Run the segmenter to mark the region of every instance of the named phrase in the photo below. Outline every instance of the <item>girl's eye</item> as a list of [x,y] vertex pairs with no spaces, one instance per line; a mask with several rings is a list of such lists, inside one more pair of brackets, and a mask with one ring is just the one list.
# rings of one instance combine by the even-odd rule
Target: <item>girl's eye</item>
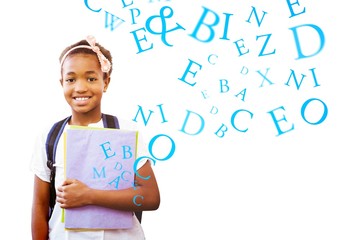
[[88,80],[89,81],[91,82],[96,81],[96,78],[93,78],[89,77]]
[[75,79],[70,78],[65,80],[65,81],[69,83],[71,83],[75,82]]

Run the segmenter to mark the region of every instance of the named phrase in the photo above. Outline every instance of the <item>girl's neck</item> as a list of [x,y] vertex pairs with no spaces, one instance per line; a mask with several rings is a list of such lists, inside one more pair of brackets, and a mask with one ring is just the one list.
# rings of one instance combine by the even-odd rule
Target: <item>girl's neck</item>
[[102,117],[102,116],[101,112],[95,114],[87,113],[85,114],[73,113],[69,122],[69,126],[70,125],[87,126],[92,123],[96,123],[100,121]]

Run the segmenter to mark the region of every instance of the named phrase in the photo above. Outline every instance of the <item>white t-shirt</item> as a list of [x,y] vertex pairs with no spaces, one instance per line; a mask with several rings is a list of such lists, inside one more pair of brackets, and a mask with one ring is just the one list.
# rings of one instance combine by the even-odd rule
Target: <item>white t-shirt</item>
[[[61,220],[62,210],[57,202],[56,203],[51,218],[49,221],[49,240],[86,240],[90,239],[95,240],[116,240],[121,239],[136,240],[145,239],[144,233],[141,225],[135,215],[133,215],[133,227],[130,229],[83,231],[77,231],[65,230],[64,224]],[[47,165],[47,159],[45,145],[47,135],[53,125],[51,125],[44,130],[38,137],[35,143],[35,147],[32,155],[30,167],[31,171],[44,181],[50,182],[50,170]],[[55,185],[56,190],[64,180],[64,142],[62,134],[56,149],[56,155],[55,164],[56,170]],[[149,156],[147,145],[144,141],[142,134],[139,131],[138,136],[137,156]],[[134,128],[129,122],[119,119],[119,124],[121,129],[134,130]],[[97,127],[103,127],[103,123],[101,119],[98,123],[91,124],[88,126]],[[145,162],[145,160],[138,164],[138,170]],[[64,130],[65,132],[69,125],[66,125]]]

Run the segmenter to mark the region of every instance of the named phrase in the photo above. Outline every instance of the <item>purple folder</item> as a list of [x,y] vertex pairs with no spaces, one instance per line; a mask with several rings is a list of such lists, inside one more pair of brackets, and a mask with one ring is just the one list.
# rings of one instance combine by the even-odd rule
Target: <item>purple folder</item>
[[[137,136],[137,132],[109,128],[98,129],[86,127],[73,127],[67,130],[65,140],[65,177],[78,179],[86,184],[91,188],[107,190],[119,190],[133,187],[134,179],[134,174],[133,165],[136,158]],[[133,212],[116,210],[97,206],[91,205],[77,208],[65,209],[64,216],[65,228],[70,229],[123,229],[132,227]]]

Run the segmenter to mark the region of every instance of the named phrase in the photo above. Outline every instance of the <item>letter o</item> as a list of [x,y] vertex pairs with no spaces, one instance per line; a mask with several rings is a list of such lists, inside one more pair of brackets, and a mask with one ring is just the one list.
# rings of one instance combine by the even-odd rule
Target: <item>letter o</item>
[[[159,134],[155,136],[154,136],[149,143],[149,152],[151,156],[157,160],[162,161],[168,160],[168,159],[172,157],[175,151],[175,143],[173,139],[167,135],[163,134]],[[166,157],[162,158],[157,158],[159,157],[154,156],[153,152],[153,148],[154,142],[160,137],[166,137],[170,140],[171,144],[171,149],[169,153]]]
[[[308,123],[308,124],[315,125],[322,123],[326,118],[328,113],[328,109],[325,103],[319,99],[315,98],[311,98],[304,102],[304,103],[301,108],[301,115],[304,121]],[[324,108],[323,114],[320,119],[316,122],[312,122],[308,121],[305,117],[305,111],[310,102],[311,102],[315,100],[321,102]]]

